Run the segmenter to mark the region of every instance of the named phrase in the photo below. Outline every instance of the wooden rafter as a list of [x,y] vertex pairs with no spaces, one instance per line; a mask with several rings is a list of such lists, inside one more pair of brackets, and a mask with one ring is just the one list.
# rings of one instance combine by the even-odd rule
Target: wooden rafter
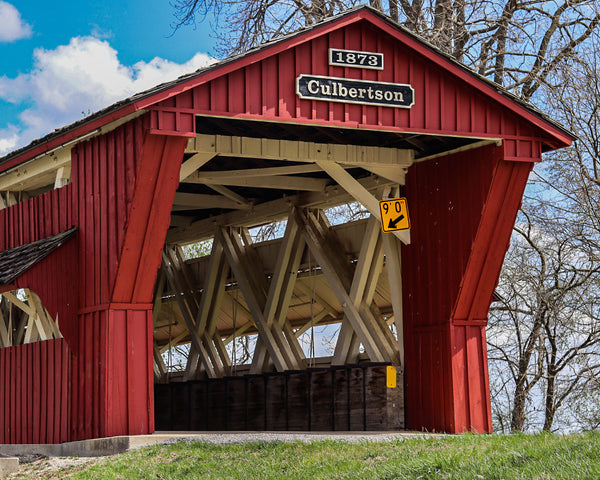
[[261,138],[199,134],[188,145],[188,152],[198,152],[232,157],[255,158],[270,160],[281,160],[312,163],[321,160],[337,161],[354,166],[370,165],[395,166],[408,168],[414,162],[414,151],[382,147],[319,143]]
[[240,202],[218,195],[213,195],[186,193],[177,192],[175,195],[173,210],[208,209],[218,208],[229,209],[241,209],[246,210],[252,207],[248,202]]
[[308,177],[297,177],[286,175],[264,176],[254,177],[234,176],[222,177],[224,176],[213,177],[211,172],[196,172],[185,179],[185,183],[203,184],[210,185],[221,185],[247,187],[284,190],[312,191],[319,192],[323,191],[328,183],[327,179],[314,178]]
[[[356,200],[360,203],[377,219],[381,221],[381,216],[379,208],[379,203],[376,197],[365,188],[340,165],[333,161],[317,161],[316,163]],[[392,233],[397,236],[403,243],[410,244],[410,235],[409,231],[396,231]]]
[[[284,198],[278,199],[253,206],[250,214],[246,211],[233,211],[217,216],[197,221],[188,226],[171,229],[167,235],[167,243],[183,244],[205,240],[214,236],[217,226],[226,227],[236,227],[253,226],[268,222],[281,220],[288,217],[291,205],[300,208],[314,207],[326,208],[348,202],[354,198],[338,185],[334,185],[326,188],[324,192],[306,192]],[[374,175],[356,181],[368,191],[375,190],[391,183]]]

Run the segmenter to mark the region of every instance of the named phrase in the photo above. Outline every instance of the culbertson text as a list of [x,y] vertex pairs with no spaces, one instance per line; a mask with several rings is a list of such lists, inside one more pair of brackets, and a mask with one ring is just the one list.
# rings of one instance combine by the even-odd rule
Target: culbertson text
[[410,108],[414,102],[414,91],[410,85],[329,77],[308,75],[301,74],[296,81],[296,92],[300,98],[336,102],[378,105],[391,107]]

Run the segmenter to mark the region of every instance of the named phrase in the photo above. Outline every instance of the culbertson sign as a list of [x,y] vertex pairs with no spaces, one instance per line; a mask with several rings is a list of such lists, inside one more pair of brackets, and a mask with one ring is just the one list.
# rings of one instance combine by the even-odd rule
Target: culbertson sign
[[335,102],[350,103],[406,108],[410,108],[414,103],[414,91],[410,85],[371,81],[301,74],[296,80],[296,94],[303,99],[319,100]]
[[[296,79],[296,93],[301,99],[383,106],[401,108],[411,108],[414,103],[414,91],[411,85],[384,82],[301,74]],[[329,49],[329,65],[336,66],[383,70],[384,59],[382,53],[356,51],[352,50]]]

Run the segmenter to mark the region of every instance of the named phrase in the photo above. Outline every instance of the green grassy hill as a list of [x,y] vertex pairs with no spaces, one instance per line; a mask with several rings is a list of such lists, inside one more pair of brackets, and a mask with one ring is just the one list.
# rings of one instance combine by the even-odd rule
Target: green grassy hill
[[424,439],[418,438],[381,443],[367,442],[356,444],[328,441],[309,443],[252,443],[241,445],[215,445],[203,443],[179,443],[150,447],[57,470],[30,469],[11,478],[131,479],[415,479],[600,479],[600,433],[577,435],[466,435]]

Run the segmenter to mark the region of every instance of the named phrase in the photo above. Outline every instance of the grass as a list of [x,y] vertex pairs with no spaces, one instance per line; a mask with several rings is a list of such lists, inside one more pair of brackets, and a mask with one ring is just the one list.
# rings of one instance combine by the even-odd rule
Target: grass
[[25,478],[116,479],[407,479],[600,479],[600,433],[577,435],[466,435],[424,439],[411,439],[380,443],[368,442],[353,444],[330,441],[321,441],[308,444],[298,443],[262,442],[239,445],[219,445],[179,442],[174,444],[154,446],[102,459],[94,463],[51,472],[36,472]]

